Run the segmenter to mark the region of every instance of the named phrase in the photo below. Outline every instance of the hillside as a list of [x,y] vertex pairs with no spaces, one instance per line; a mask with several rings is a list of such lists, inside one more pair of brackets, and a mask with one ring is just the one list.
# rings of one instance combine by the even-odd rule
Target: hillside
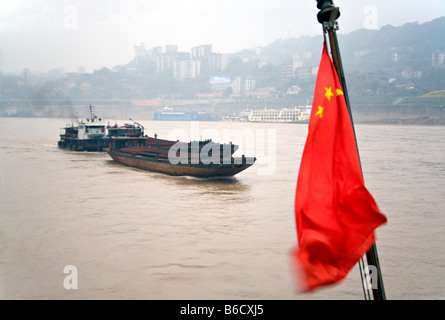
[[[5,101],[4,108],[8,107],[11,99],[25,99],[45,105],[51,100],[67,101],[128,100],[138,100],[163,99],[167,101],[175,99],[188,100],[196,99],[197,95],[211,93],[217,91],[209,83],[209,79],[217,75],[228,75],[232,79],[246,79],[253,80],[253,89],[249,86],[249,92],[241,92],[241,84],[237,89],[242,93],[235,100],[231,98],[233,87],[218,89],[222,98],[209,102],[211,105],[225,103],[242,108],[249,106],[261,107],[272,104],[285,106],[300,105],[312,100],[315,82],[315,72],[320,60],[323,39],[321,34],[318,36],[280,39],[262,48],[249,49],[227,55],[224,69],[210,68],[210,60],[201,60],[201,70],[197,75],[180,81],[174,78],[172,64],[158,72],[157,64],[149,54],[136,58],[125,65],[116,66],[111,69],[104,68],[90,73],[69,73],[56,78],[31,78],[29,72],[19,75],[4,75],[0,73],[0,100]],[[384,105],[403,104],[445,106],[445,94],[427,95],[432,92],[445,90],[445,16],[422,24],[410,23],[397,27],[387,25],[378,30],[361,29],[347,34],[337,33],[351,102],[355,105]],[[293,60],[299,60],[306,72],[301,77],[296,73],[283,77],[282,66],[292,64]],[[253,90],[273,88],[275,93],[270,96],[255,95]],[[300,90],[298,94],[287,94],[289,87],[298,86]],[[185,54],[180,52],[176,58]]]
[[[347,34],[338,33],[338,37],[346,72],[371,72],[384,69],[389,72],[401,70],[405,68],[420,69],[426,69],[431,67],[431,59],[432,53],[445,50],[445,16],[423,24],[419,24],[415,22],[396,27],[389,25],[384,26],[378,30],[361,29]],[[320,56],[322,36],[283,39],[277,40],[262,49],[262,55],[269,63],[276,64],[292,59],[293,52],[304,51],[310,52],[309,58],[304,61],[306,65],[317,65]],[[397,57],[397,63],[393,62],[395,53]],[[357,58],[357,53],[361,53],[360,58]],[[365,57],[367,59],[359,59]]]

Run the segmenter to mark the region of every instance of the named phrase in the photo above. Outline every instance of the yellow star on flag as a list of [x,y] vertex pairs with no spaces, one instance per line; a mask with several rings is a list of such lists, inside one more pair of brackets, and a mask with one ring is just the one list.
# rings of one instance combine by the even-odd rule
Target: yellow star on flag
[[330,86],[329,88],[325,88],[326,92],[325,96],[329,101],[330,99],[334,94],[332,93],[332,89]]
[[323,113],[325,108],[320,106],[319,105],[318,110],[316,114],[317,115],[321,118],[323,117]]
[[343,95],[343,91],[339,89],[336,89],[336,92],[337,96]]

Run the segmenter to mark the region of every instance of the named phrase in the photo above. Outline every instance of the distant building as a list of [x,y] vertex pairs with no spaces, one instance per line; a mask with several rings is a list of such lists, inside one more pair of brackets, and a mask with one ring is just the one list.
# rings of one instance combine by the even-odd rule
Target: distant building
[[147,54],[151,55],[152,57],[156,56],[161,55],[163,54],[163,50],[162,46],[157,46],[159,47],[155,47],[148,51],[147,50]]
[[92,86],[88,83],[85,82],[85,83],[80,84],[79,87],[80,91],[81,91],[83,96],[89,96],[91,94],[92,90]]
[[63,92],[65,96],[69,96],[72,90],[77,86],[75,82],[69,81],[65,82],[64,85]]
[[387,83],[389,79],[389,78],[386,72],[385,71],[377,70],[379,71],[370,72],[366,73],[365,78],[366,76],[366,80],[373,81],[379,81],[383,83]]
[[259,99],[265,99],[277,97],[278,93],[275,87],[267,87],[265,88],[257,88],[255,91],[247,93],[247,95],[253,96]]
[[223,97],[223,93],[219,92],[215,92],[213,93],[197,93],[196,95],[197,99],[206,99],[221,98]]
[[193,47],[191,50],[192,59],[196,59],[198,58],[210,56],[212,53],[212,45],[200,45],[202,46]]
[[27,68],[23,70],[23,82],[25,86],[29,86],[31,82],[32,74],[31,76],[31,71]]
[[213,73],[218,72],[223,70],[227,67],[228,61],[228,56],[224,54],[216,53],[212,53],[212,45],[200,45],[191,49],[191,59],[201,61],[201,68],[209,73]]
[[149,56],[156,65],[156,73],[171,73],[174,67],[175,61],[183,61],[190,60],[190,53],[186,52],[178,52],[177,45],[170,44],[165,46],[165,53],[162,46],[158,46],[146,51],[146,55]]
[[[309,72],[309,76],[313,69],[309,68],[304,68],[303,69],[304,65],[303,61],[299,60],[293,60],[292,63],[283,63],[281,66],[281,81],[284,82],[290,81],[296,78],[306,78],[306,73]],[[294,57],[296,57],[295,54]]]
[[213,53],[212,54],[208,56],[201,62],[205,63],[203,62],[207,63],[208,68],[208,72],[212,73],[217,72],[223,71],[227,66],[228,62],[228,55],[225,54]]
[[312,68],[310,67],[299,67],[294,70],[294,78],[296,79],[303,80],[307,80],[311,79],[312,75]]
[[401,75],[402,79],[417,79],[422,78],[422,71],[415,71],[409,70],[405,70],[401,72]]
[[287,95],[298,95],[302,89],[301,87],[297,85],[293,85],[292,87],[288,88],[287,93]]
[[[144,42],[134,46],[135,58],[135,62],[142,62],[147,58],[151,58],[156,65],[156,73],[174,73],[175,79],[182,78],[181,73],[186,77],[195,77],[201,73],[201,71],[211,73],[219,72],[225,69],[228,63],[228,55],[216,53],[212,53],[212,45],[202,45],[192,48],[190,52],[178,52],[178,46],[173,44],[166,45],[165,49],[161,46],[154,47],[150,49],[146,49]],[[189,66],[182,61],[194,60],[196,62],[193,67]],[[183,72],[183,70],[187,70],[187,67],[190,71]],[[177,61],[178,65],[174,66]],[[172,70],[176,67],[175,71]]]
[[175,61],[173,64],[173,77],[175,80],[182,81],[189,79],[196,78],[200,73],[200,63],[199,61],[191,60],[184,60],[186,61],[180,60],[182,61]]
[[231,85],[232,86],[233,94],[244,94],[249,93],[255,91],[256,87],[256,81],[255,79],[250,77],[246,78],[236,77],[233,81]]
[[293,64],[289,63],[283,63],[281,66],[281,71],[280,78],[282,82],[287,82],[293,80],[294,71],[293,68]]
[[224,92],[227,88],[231,87],[232,81],[231,82],[231,77],[227,75],[222,75],[224,76],[214,76],[209,79],[209,82],[211,89],[212,92],[220,92],[220,93]]
[[159,99],[153,99],[151,100],[139,100],[133,101],[133,105],[136,106],[157,106],[162,105],[162,101]]
[[174,55],[166,55],[162,54],[164,55],[158,55],[152,58],[153,60],[156,64],[156,72],[159,73],[163,73],[172,70],[174,63],[177,59],[178,58]]
[[434,52],[432,55],[432,67],[437,68],[445,68],[445,51],[440,51],[442,52]]
[[391,82],[391,85],[395,86],[396,88],[408,90],[412,90],[416,87],[414,82],[410,80],[396,80]]
[[178,51],[178,47],[179,46],[175,45],[169,44],[171,45],[166,45],[165,48],[165,53],[168,55],[176,54]]

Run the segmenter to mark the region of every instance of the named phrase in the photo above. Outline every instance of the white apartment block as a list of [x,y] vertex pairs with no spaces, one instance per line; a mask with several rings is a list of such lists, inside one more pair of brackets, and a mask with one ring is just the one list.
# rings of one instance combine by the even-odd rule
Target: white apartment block
[[175,80],[183,81],[187,79],[191,79],[197,77],[200,73],[200,63],[199,61],[191,60],[187,60],[185,61],[175,61],[173,64],[173,76]]
[[212,54],[212,45],[199,45],[201,46],[193,47],[191,50],[192,59],[194,59],[202,57],[206,57]]
[[445,68],[445,51],[441,51],[443,52],[436,52],[432,54],[432,67],[437,68]]
[[240,77],[236,77],[232,82],[231,86],[234,94],[244,94],[248,92],[252,92],[256,90],[256,80],[253,78],[248,78],[244,79]]

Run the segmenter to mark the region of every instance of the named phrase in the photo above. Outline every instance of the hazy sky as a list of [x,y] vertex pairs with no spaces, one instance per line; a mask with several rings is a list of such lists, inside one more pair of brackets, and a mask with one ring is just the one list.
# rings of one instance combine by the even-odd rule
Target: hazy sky
[[[321,27],[316,18],[316,0],[124,0],[0,0],[0,69],[4,72],[22,72],[25,67],[36,73],[62,67],[68,72],[83,67],[89,72],[105,67],[128,63],[134,56],[134,44],[145,43],[147,48],[175,43],[180,51],[189,51],[192,47],[204,44],[213,44],[213,52],[228,53],[258,46],[265,46],[278,39],[306,35],[310,36],[321,34]],[[339,20],[341,33],[347,33],[361,28],[378,29],[387,24],[397,26],[409,22],[426,22],[445,15],[445,0],[336,0],[334,4],[340,7],[342,15]]]

